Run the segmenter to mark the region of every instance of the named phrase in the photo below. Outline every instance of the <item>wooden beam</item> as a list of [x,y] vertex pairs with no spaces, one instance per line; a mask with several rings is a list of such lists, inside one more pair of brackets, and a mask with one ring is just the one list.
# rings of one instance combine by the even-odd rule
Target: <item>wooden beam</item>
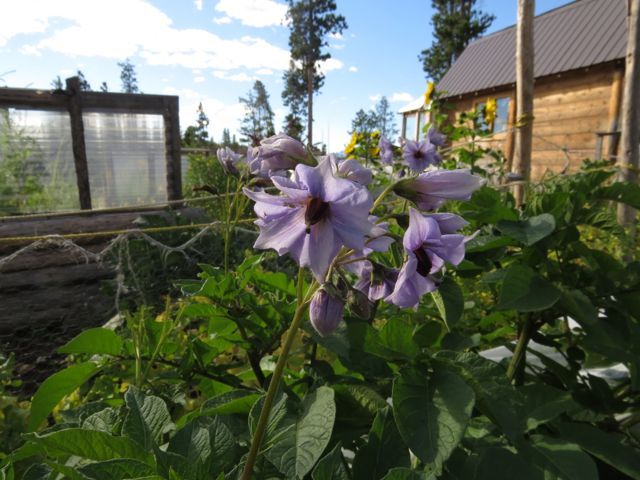
[[163,111],[165,138],[166,164],[167,194],[168,200],[177,200],[182,198],[182,190],[180,142],[179,113],[179,104],[178,97],[165,97],[165,107]]
[[[611,91],[609,103],[608,119],[609,123],[609,132],[616,132],[619,128],[619,120],[621,105],[622,95],[623,73],[623,69],[616,69],[614,72],[613,78],[611,86]],[[610,161],[614,161],[616,156],[619,142],[619,135],[610,135],[608,141],[608,157]]]
[[64,110],[67,108],[68,96],[62,91],[39,90],[29,89],[5,88],[0,88],[0,106],[16,108],[25,107],[35,109],[52,109]]
[[[516,51],[516,76],[517,120],[515,156],[513,162],[513,172],[526,181],[530,179],[531,167],[532,137],[533,125],[534,52],[533,22],[535,6],[535,0],[518,0],[517,46]],[[517,205],[522,205],[524,198],[524,187],[521,183],[514,187],[514,194]]]
[[70,117],[72,144],[80,206],[81,209],[87,210],[92,208],[90,186],[84,132],[84,127],[82,115],[82,94],[80,88],[79,77],[66,78],[66,87],[70,94],[68,105],[68,109]]
[[[640,137],[640,91],[637,87],[640,83],[640,17],[640,0],[630,0],[630,10],[628,18],[628,35],[622,111],[621,132],[621,167],[620,180],[637,183],[638,179],[637,171],[640,161],[639,141]],[[619,224],[630,226],[635,223],[635,209],[619,202],[617,216]]]
[[517,103],[516,98],[515,93],[510,97],[508,114],[507,125],[508,131],[506,141],[505,150],[506,164],[505,171],[511,171],[513,159],[515,143],[515,129],[517,109]]

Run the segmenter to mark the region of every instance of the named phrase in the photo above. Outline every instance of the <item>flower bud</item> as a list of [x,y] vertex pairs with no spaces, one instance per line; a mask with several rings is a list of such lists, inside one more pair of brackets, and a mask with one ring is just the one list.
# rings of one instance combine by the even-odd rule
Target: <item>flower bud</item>
[[329,293],[324,286],[317,290],[312,298],[309,309],[309,314],[311,323],[318,334],[324,337],[334,332],[342,319],[345,304],[344,301],[335,295]]
[[371,315],[372,311],[372,303],[362,291],[354,289],[350,289],[347,295],[347,302],[351,311],[358,317],[364,320],[370,320]]
[[303,163],[306,161],[307,153],[303,144],[297,140],[284,134],[278,134],[262,140],[256,156],[260,163],[260,170],[263,171],[288,169],[293,168],[299,163]]

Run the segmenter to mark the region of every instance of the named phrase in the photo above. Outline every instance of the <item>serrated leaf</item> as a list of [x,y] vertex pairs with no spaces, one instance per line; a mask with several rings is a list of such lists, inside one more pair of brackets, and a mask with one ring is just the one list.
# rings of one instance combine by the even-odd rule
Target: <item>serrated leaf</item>
[[464,300],[462,290],[454,280],[449,277],[445,278],[436,291],[432,292],[432,296],[441,317],[450,331],[462,316],[464,309]]
[[118,335],[113,331],[105,328],[92,328],[83,331],[64,345],[58,349],[58,353],[67,354],[98,354],[119,355],[122,350],[122,341]]
[[522,243],[526,246],[530,246],[541,240],[551,234],[555,229],[556,224],[555,219],[550,213],[544,213],[543,214],[523,220],[516,221],[508,220],[501,220],[495,225],[502,233],[511,237]]
[[410,463],[409,451],[402,438],[396,426],[390,407],[388,406],[378,412],[368,435],[366,444],[357,451],[353,464],[353,474],[355,479],[376,479],[381,478],[391,469],[397,467],[409,467]]
[[42,423],[53,409],[64,397],[72,392],[92,377],[100,369],[93,363],[87,362],[72,365],[63,370],[56,373],[47,378],[40,386],[36,392],[32,400],[28,430],[33,431]]
[[307,395],[302,403],[301,410],[292,425],[285,426],[286,434],[280,435],[279,440],[275,442],[272,448],[267,451],[266,456],[288,479],[302,479],[313,467],[322,454],[330,439],[335,419],[334,391],[327,387],[321,387],[312,393]]
[[161,398],[144,394],[138,389],[135,386],[131,385],[125,394],[125,402],[127,406],[128,412],[124,420],[122,432],[143,447],[145,450],[150,451],[161,439],[163,434],[169,431],[173,426],[166,404]]
[[536,273],[531,268],[517,264],[510,267],[505,276],[500,293],[497,309],[502,310],[516,310],[522,312],[528,312],[544,310],[551,307],[559,300],[561,293],[553,284]]
[[78,468],[78,471],[83,475],[93,480],[117,480],[132,479],[154,475],[156,473],[154,468],[147,464],[136,460],[123,458],[125,459],[116,459],[99,462],[91,463]]
[[40,435],[34,433],[27,436],[28,440],[43,446],[48,450],[64,454],[74,455],[91,460],[104,461],[116,458],[131,458],[146,462],[151,458],[144,450],[129,438],[113,436],[105,432],[75,428],[70,428],[56,431],[48,434]]
[[339,442],[329,453],[319,460],[312,472],[312,480],[350,480],[350,477],[346,468],[341,451],[341,445]]
[[451,454],[462,438],[473,409],[475,398],[473,390],[458,375],[448,372],[437,372],[430,379],[424,374],[412,369],[406,369],[394,380],[392,394],[394,415],[398,429],[407,446],[428,468],[437,471]]

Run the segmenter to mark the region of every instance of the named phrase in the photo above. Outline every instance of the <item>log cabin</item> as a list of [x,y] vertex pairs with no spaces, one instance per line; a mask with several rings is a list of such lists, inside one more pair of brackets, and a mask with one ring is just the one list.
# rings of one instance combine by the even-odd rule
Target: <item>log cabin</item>
[[[536,16],[534,20],[535,75],[532,168],[531,177],[539,180],[547,170],[555,172],[576,169],[584,158],[615,158],[618,146],[618,124],[621,103],[627,33],[627,0],[579,0]],[[503,151],[508,163],[513,157],[515,112],[515,79],[516,25],[481,38],[469,44],[436,86],[449,109],[450,121],[462,112],[483,107],[489,99],[496,100],[497,112],[495,120],[488,127],[494,134],[486,145]],[[428,109],[420,98],[399,111],[403,116],[403,137],[416,139],[428,117]]]

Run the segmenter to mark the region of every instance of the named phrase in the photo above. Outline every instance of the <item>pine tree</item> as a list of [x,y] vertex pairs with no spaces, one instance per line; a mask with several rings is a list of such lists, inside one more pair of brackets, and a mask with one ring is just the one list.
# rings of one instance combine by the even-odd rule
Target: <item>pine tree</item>
[[122,92],[127,93],[141,93],[139,90],[138,83],[135,71],[135,67],[128,58],[123,62],[117,64],[121,69],[120,77],[122,82]]
[[435,11],[432,17],[432,22],[435,40],[429,48],[422,51],[419,58],[423,65],[423,69],[427,76],[436,82],[440,80],[469,43],[483,34],[489,27],[496,16],[475,9],[476,0],[432,0],[432,7]]
[[103,81],[100,86],[100,91],[105,93],[108,92],[108,87],[106,82],[104,81]]
[[242,121],[240,132],[243,136],[240,141],[248,143],[253,146],[258,146],[261,140],[275,134],[273,119],[274,115],[269,103],[269,96],[264,85],[260,80],[256,80],[252,89],[247,94],[246,98],[240,98],[239,101],[245,105],[245,115]]
[[231,145],[231,137],[230,132],[228,128],[224,128],[223,130],[222,137],[222,146],[226,147],[230,147]]
[[80,90],[83,91],[91,91],[91,87],[89,83],[86,79],[84,75],[81,70],[77,70],[77,76],[79,79]]
[[398,133],[395,122],[395,114],[391,108],[387,99],[384,95],[378,102],[375,107],[376,121],[376,127],[380,132],[382,136],[388,139],[393,139]]
[[348,133],[353,134],[370,135],[373,131],[377,129],[378,123],[378,117],[374,111],[365,112],[362,108],[356,112],[356,116],[352,121],[352,130]]
[[209,135],[208,131],[209,121],[208,117],[204,111],[202,103],[200,103],[197,110],[198,117],[197,118],[197,125],[188,126],[183,136],[182,142],[184,147],[205,147],[209,142]]
[[51,84],[52,89],[57,90],[62,90],[64,89],[64,85],[62,81],[60,76],[59,75],[53,80],[52,80],[50,86]]
[[[324,81],[324,76],[318,69],[319,62],[325,61],[332,56],[322,49],[328,45],[326,38],[329,33],[340,33],[347,28],[346,19],[341,15],[335,14],[337,4],[332,0],[289,0],[289,6],[287,14],[290,30],[289,43],[292,61],[289,70],[284,74],[285,90],[282,95],[287,105],[287,97],[292,116],[299,118],[299,111],[302,106],[306,106],[306,124],[307,144],[312,147],[313,133],[313,95],[320,90]],[[306,99],[306,105],[302,102],[300,88],[303,83],[305,87]]]

